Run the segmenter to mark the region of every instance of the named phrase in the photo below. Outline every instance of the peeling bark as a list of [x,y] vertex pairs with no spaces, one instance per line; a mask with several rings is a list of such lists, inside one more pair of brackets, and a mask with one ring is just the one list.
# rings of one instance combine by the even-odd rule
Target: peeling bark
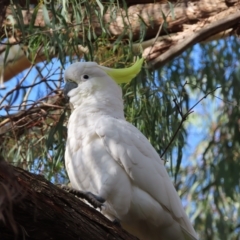
[[[236,16],[239,13],[239,4],[237,0],[210,0],[186,1],[178,2],[172,1],[173,11],[168,3],[159,1],[152,3],[146,3],[150,1],[127,1],[129,6],[127,12],[122,8],[116,8],[108,10],[103,17],[104,22],[109,25],[107,26],[112,38],[112,36],[118,37],[125,33],[126,38],[128,31],[132,31],[134,41],[139,39],[141,28],[142,20],[146,26],[146,33],[144,41],[140,44],[134,44],[133,51],[137,54],[141,54],[149,60],[149,65],[154,69],[158,68],[171,59],[179,55],[182,51],[198,42],[222,38],[234,34],[239,27],[239,18],[236,17],[236,21],[227,27],[216,27],[214,31],[210,31],[206,34],[207,30],[214,25],[219,23],[232,15]],[[3,77],[3,81],[7,81],[18,73],[31,66],[31,63],[26,56],[24,51],[20,51],[19,56],[14,55],[8,58],[5,67],[1,61],[3,61],[6,47],[1,46],[2,53],[0,56],[0,73]],[[93,15],[91,21],[96,34],[100,35],[102,31],[101,26],[98,19]],[[35,26],[46,27],[43,18],[42,10],[39,9],[35,23]],[[32,12],[22,11],[24,22],[27,25],[31,19]],[[34,64],[46,60],[46,56],[39,50],[39,54],[36,58]],[[76,55],[80,55],[87,51],[84,46],[80,46],[81,48]],[[79,38],[83,38],[82,31],[79,31]],[[11,9],[7,9],[6,16],[11,13]],[[115,12],[116,18],[111,18],[113,11]],[[167,21],[167,27],[163,28],[164,21]],[[51,57],[56,57],[56,55],[50,52]],[[185,40],[191,44],[184,44]],[[202,36],[196,38],[196,34]],[[185,46],[180,50],[179,46]],[[136,2],[145,4],[134,4]],[[51,14],[49,11],[49,16],[51,19]],[[71,26],[75,26],[73,21]]]
[[14,167],[8,164],[2,159],[0,159],[0,240],[24,239],[39,240],[79,240],[104,240],[108,239],[123,240],[129,239],[136,240],[137,238],[129,234],[119,226],[106,219],[103,215],[80,200],[71,194],[66,192],[60,188],[45,180],[43,176],[32,174],[20,168]]
[[[202,29],[195,32],[192,28],[188,32],[188,37],[182,36],[182,41],[177,42],[174,46],[172,45],[170,49],[165,52],[161,54],[157,54],[161,49],[158,44],[153,44],[155,45],[144,50],[143,56],[148,59],[148,66],[154,69],[161,67],[166,63],[182,53],[184,51],[195,44],[203,41],[209,38],[213,39],[215,37],[224,37],[234,33],[233,29],[237,29],[239,24],[240,18],[240,13],[236,13],[230,15],[227,17],[216,22],[216,20],[213,24],[209,24]],[[174,40],[174,37],[171,39]],[[231,10],[233,9],[228,9]]]

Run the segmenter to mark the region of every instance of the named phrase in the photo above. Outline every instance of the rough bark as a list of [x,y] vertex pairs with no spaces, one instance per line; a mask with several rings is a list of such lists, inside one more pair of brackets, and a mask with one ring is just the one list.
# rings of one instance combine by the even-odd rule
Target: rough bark
[[[141,20],[146,26],[146,33],[144,43],[134,45],[134,51],[138,54],[143,50],[143,56],[147,58],[150,66],[155,69],[161,66],[166,62],[178,55],[187,48],[198,42],[214,39],[222,38],[238,32],[240,13],[238,9],[239,5],[238,0],[209,0],[187,1],[178,2],[172,1],[173,11],[168,3],[159,1],[160,2],[150,3],[147,1],[126,1],[130,5],[127,10],[119,8],[116,13],[116,18],[112,21],[111,14],[111,10],[107,11],[103,17],[105,23],[108,23],[108,29],[112,36],[118,37],[122,35],[124,31],[129,32],[125,29],[128,24],[133,34],[133,39],[137,40],[141,30]],[[6,81],[18,73],[31,66],[31,62],[26,57],[24,51],[20,50],[18,55],[9,56],[5,65],[3,80]],[[99,22],[93,14],[91,21],[96,33],[100,35],[102,30]],[[35,22],[35,26],[45,27],[42,13],[40,9]],[[22,13],[25,25],[27,25],[31,19],[31,14],[23,9]],[[231,18],[231,14],[235,16],[235,20],[229,24],[216,26],[219,23],[227,18]],[[47,59],[40,50],[33,63],[41,62]],[[82,54],[87,51],[83,46],[79,46],[79,52],[75,54]],[[4,57],[5,46],[2,46],[0,51]],[[164,31],[163,24],[166,20],[167,26]],[[215,25],[215,30],[211,32],[211,26]],[[8,9],[6,15],[10,14],[12,10]],[[80,30],[79,37],[82,38],[82,33]],[[136,3],[145,3],[132,5],[136,2]],[[53,53],[52,57],[57,56]],[[184,44],[187,40],[188,44]],[[51,18],[51,13],[48,14]]]
[[7,240],[19,239],[48,240],[75,240],[79,239],[84,240],[99,240],[114,239],[118,240],[122,239],[137,239],[126,232],[119,226],[106,219],[103,215],[80,200],[71,194],[66,192],[60,188],[45,180],[43,176],[32,174],[20,168],[14,167],[8,164],[1,158],[0,163],[0,240]]

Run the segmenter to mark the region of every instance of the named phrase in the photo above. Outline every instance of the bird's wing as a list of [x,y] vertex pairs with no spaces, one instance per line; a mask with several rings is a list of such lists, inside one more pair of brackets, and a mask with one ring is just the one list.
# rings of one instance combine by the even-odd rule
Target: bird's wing
[[184,211],[179,197],[170,179],[162,161],[158,154],[143,134],[131,124],[123,120],[105,116],[96,121],[95,131],[102,140],[104,145],[113,158],[118,162],[137,186],[146,192],[170,213],[178,222],[185,222],[185,227],[190,224]]

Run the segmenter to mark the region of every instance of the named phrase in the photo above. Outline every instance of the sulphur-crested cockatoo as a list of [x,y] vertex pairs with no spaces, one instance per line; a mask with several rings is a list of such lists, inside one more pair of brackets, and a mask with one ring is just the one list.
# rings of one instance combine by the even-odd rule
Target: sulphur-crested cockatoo
[[141,68],[144,59],[139,59],[132,67],[124,69],[112,69],[101,66],[94,62],[82,62],[74,63],[65,70],[65,93],[69,98],[72,111],[68,125],[68,135],[65,156],[66,167],[71,185],[75,189],[91,193],[97,201],[103,202],[102,213],[110,219],[119,221],[124,229],[143,240],[188,240],[197,239],[196,234],[183,208],[179,197],[158,154],[143,134],[135,127],[124,119],[122,92],[117,83],[128,82],[137,75]]

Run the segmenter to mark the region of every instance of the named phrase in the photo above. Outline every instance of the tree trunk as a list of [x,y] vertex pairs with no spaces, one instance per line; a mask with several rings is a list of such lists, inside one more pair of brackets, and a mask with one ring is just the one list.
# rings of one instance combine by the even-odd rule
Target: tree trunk
[[[240,16],[238,0],[196,0],[167,3],[162,1],[151,3],[147,0],[136,1],[128,0],[128,9],[118,8],[115,12],[116,16],[112,17],[112,11],[110,8],[103,16],[103,23],[108,24],[109,38],[113,37],[117,38],[127,32],[131,29],[133,40],[138,40],[141,30],[141,24],[145,24],[146,32],[144,42],[133,45],[133,51],[137,54],[142,54],[147,60],[151,68],[155,69],[161,67],[168,61],[177,56],[183,51],[197,43],[202,41],[222,38],[234,34],[238,34]],[[4,64],[5,54],[7,50],[6,44],[0,47],[0,73],[2,81],[6,81],[32,65],[32,64],[47,60],[40,46],[38,53],[31,63],[25,53],[27,47],[16,45],[12,46]],[[37,14],[35,25],[50,33],[51,29],[46,28],[43,15],[41,8]],[[102,29],[98,19],[93,14],[90,22],[97,35],[101,35]],[[29,25],[33,11],[22,10],[22,16],[25,25]],[[77,45],[75,54],[81,55],[87,52],[86,46]],[[56,52],[49,50],[50,57],[57,57]],[[8,40],[13,44],[17,42],[15,37]],[[12,14],[10,8],[7,9],[6,17]],[[81,30],[78,38],[83,38]],[[50,19],[52,14],[48,12]],[[130,26],[130,28],[126,30],[126,26]],[[70,54],[66,48],[66,54]],[[5,20],[6,25],[10,24]],[[135,3],[142,3],[133,5]]]
[[111,222],[100,213],[83,202],[71,194],[66,192],[60,188],[45,180],[43,176],[30,173],[25,170],[9,165],[2,158],[0,161],[0,240],[24,239],[43,240],[75,240],[79,239],[84,240],[104,240],[109,239],[124,240],[128,239],[131,240],[138,239],[130,235],[119,226]]

